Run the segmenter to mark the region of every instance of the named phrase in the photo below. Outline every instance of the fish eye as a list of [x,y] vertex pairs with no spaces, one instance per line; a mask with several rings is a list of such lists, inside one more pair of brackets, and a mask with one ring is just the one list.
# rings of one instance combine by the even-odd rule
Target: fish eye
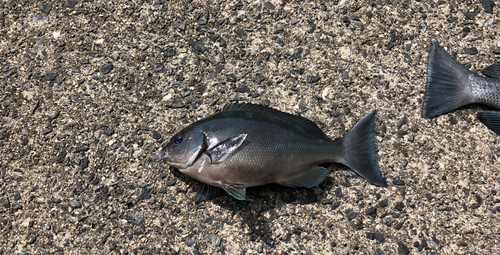
[[174,142],[177,144],[181,143],[184,139],[184,134],[177,134],[174,138]]

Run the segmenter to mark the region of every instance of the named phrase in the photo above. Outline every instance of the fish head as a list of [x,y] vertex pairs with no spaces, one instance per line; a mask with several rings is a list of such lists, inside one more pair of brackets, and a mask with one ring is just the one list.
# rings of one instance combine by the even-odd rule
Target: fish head
[[162,158],[164,162],[170,165],[179,169],[179,170],[184,169],[192,165],[207,148],[207,140],[203,132],[195,131],[191,131],[185,132],[181,131],[172,137],[162,151]]

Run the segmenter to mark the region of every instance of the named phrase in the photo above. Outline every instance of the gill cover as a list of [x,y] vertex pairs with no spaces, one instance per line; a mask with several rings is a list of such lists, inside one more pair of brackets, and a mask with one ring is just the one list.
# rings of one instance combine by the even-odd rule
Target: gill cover
[[200,132],[191,131],[186,133],[179,133],[172,137],[168,143],[163,149],[163,153],[162,157],[164,161],[170,165],[179,169],[183,169],[188,167],[192,165],[196,160],[201,153],[206,149],[206,142],[204,134]]

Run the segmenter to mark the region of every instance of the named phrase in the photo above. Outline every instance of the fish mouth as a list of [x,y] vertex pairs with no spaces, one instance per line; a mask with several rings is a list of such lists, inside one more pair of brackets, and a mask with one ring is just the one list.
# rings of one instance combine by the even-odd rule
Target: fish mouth
[[164,162],[178,169],[184,169],[194,164],[194,163],[207,149],[206,137],[204,137],[204,141],[192,154],[185,162],[176,162],[169,154],[169,148],[168,146],[164,148],[160,155]]
[[203,148],[201,145],[189,158],[186,162],[174,162],[168,155],[168,153],[164,153],[167,154],[163,156],[163,161],[168,164],[178,169],[183,169],[188,167],[192,165],[199,157],[202,153],[202,151],[201,151]]

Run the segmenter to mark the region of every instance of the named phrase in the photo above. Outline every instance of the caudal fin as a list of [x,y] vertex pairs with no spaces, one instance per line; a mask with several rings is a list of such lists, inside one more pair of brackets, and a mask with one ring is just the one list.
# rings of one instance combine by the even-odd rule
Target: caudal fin
[[478,114],[478,117],[480,121],[497,134],[500,134],[500,112],[498,111],[486,111]]
[[387,186],[386,181],[381,172],[376,158],[377,154],[376,150],[375,133],[375,127],[374,123],[375,121],[376,109],[362,118],[342,139],[345,150],[345,154],[342,163],[354,170],[357,173],[372,183],[379,186]]
[[468,79],[468,75],[472,74],[476,75],[459,63],[450,55],[436,42],[432,42],[430,46],[427,69],[427,84],[425,92],[425,96],[422,113],[422,118],[428,118],[448,112],[468,104],[473,103],[473,99],[467,91],[469,86]]

